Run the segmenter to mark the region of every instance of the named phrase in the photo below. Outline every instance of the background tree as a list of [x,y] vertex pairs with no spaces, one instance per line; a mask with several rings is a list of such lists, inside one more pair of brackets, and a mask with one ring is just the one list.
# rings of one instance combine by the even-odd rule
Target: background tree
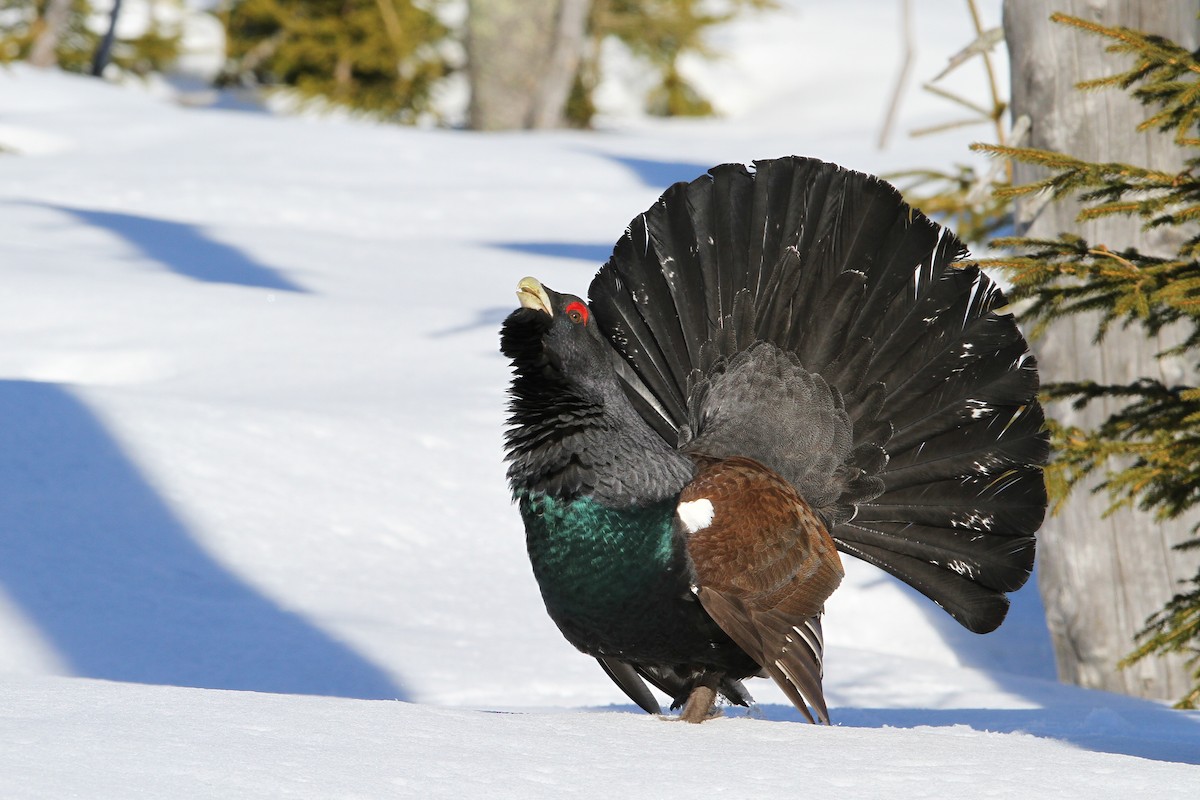
[[112,0],[112,5],[109,16],[109,22],[93,57],[91,71],[94,76],[102,76],[110,60],[116,35],[116,31],[122,6],[122,0]]
[[[956,163],[952,170],[928,168],[895,172],[882,176],[898,185],[910,204],[950,226],[960,238],[977,251],[987,246],[989,239],[1003,229],[1012,228],[1012,199],[997,195],[996,189],[1011,185],[1012,169],[1008,162],[998,159],[989,169],[980,170],[973,164]],[[1025,134],[1027,122],[1009,129],[1004,123],[1010,105],[1003,93],[993,58],[993,49],[1003,43],[1003,27],[985,28],[976,0],[964,0],[973,26],[973,38],[951,57],[940,73],[922,85],[922,89],[947,101],[957,109],[958,117],[910,132],[913,137],[931,136],[955,128],[988,125],[992,130],[993,143],[1003,145],[1019,141]],[[879,147],[886,147],[906,86],[906,75],[910,69],[915,51],[911,0],[903,0],[903,55],[897,80],[880,135]],[[971,62],[981,66],[986,77],[987,98],[971,98],[947,89],[938,82]]]
[[647,112],[660,116],[705,116],[713,113],[713,107],[680,73],[680,58],[690,54],[712,59],[718,55],[707,43],[706,36],[715,27],[730,21],[745,10],[775,8],[775,0],[639,0],[594,0],[590,23],[593,57],[598,59],[601,45],[605,37],[614,36],[648,67],[659,80],[646,99]]
[[584,49],[590,0],[557,0],[535,3],[518,0],[469,0],[466,38],[470,87],[469,125],[478,130],[562,127],[567,102]]
[[[57,66],[65,71],[93,73],[103,36],[116,7],[112,4],[95,4],[81,0],[0,0],[0,45],[0,62],[24,60],[41,67]],[[163,24],[153,12],[159,3],[179,4],[181,0],[154,0],[150,4],[150,24],[136,36],[124,39],[115,36],[110,44],[110,61],[124,72],[142,75],[164,70],[178,57],[182,33]],[[105,28],[97,30],[88,26],[97,6],[111,13],[103,16]]]
[[33,37],[29,50],[28,60],[34,67],[45,68],[56,66],[58,61],[57,54],[58,45],[66,31],[71,18],[72,5],[78,5],[69,0],[48,0],[40,16],[41,28]]
[[[1200,67],[1190,56],[1200,39],[1196,5],[1165,0],[1114,0],[1103,5],[1079,0],[1005,0],[1005,31],[1011,57],[1013,117],[1029,119],[1029,148],[989,148],[1018,160],[1014,182],[1053,190],[1054,200],[1018,189],[1017,231],[1033,249],[1026,257],[993,261],[1015,268],[1016,296],[1033,298],[1033,314],[1046,331],[1035,345],[1051,396],[1066,398],[1049,406],[1057,424],[1059,496],[1071,484],[1079,485],[1042,529],[1039,547],[1039,580],[1062,679],[1083,685],[1150,697],[1177,699],[1194,690],[1195,675],[1187,663],[1199,640],[1187,636],[1186,617],[1170,617],[1172,599],[1197,571],[1200,555],[1175,548],[1192,536],[1200,493],[1200,410],[1195,363],[1200,318],[1195,299],[1200,279],[1196,262],[1200,191],[1191,171],[1197,168],[1195,130]],[[1105,53],[1105,41],[1076,26],[1050,23],[1053,9],[1061,9],[1097,31],[1120,26],[1175,38],[1179,45],[1165,56],[1159,39],[1117,39],[1117,45],[1135,56],[1133,68],[1117,78],[1091,85],[1142,85],[1138,99],[1121,92],[1079,92],[1076,81],[1108,74],[1115,63]],[[1158,624],[1148,633],[1174,633],[1175,650],[1165,658],[1141,660],[1123,672],[1116,667],[1151,614]],[[1168,103],[1190,96],[1179,116],[1158,117],[1139,131],[1137,123],[1146,116],[1139,102]],[[1119,335],[1109,329],[1117,320],[1127,325]]]
[[92,8],[86,0],[46,0],[38,3],[27,0],[0,0],[0,11],[4,22],[0,28],[0,61],[14,61],[27,60],[35,66],[45,68],[57,66],[68,71],[83,72],[88,69],[100,37],[85,24]]
[[618,40],[657,79],[644,103],[649,113],[665,116],[713,114],[712,105],[683,77],[679,63],[684,56],[716,57],[706,40],[708,32],[746,10],[774,8],[775,0],[558,0],[534,4],[511,0],[470,0],[466,36],[471,90],[470,126],[479,129],[554,127],[564,124],[581,127],[589,126],[596,111],[592,97],[603,73],[602,56],[606,39]]
[[234,0],[221,12],[226,26],[228,64],[221,81],[290,89],[304,101],[326,103],[402,122],[412,122],[430,110],[430,95],[434,83],[448,72],[448,60],[439,47],[450,32],[434,12],[438,0],[418,4],[410,0]]

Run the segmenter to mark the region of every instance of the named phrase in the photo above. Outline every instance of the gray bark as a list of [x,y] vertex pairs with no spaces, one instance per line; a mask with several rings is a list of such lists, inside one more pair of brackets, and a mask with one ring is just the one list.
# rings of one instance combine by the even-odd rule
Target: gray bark
[[113,4],[110,14],[109,24],[105,34],[98,46],[92,62],[92,75],[99,77],[103,75],[104,70],[109,62],[113,45],[115,40],[115,35],[123,0],[113,0]]
[[[1084,686],[1161,699],[1179,699],[1191,684],[1181,658],[1151,658],[1123,671],[1115,665],[1134,648],[1134,633],[1179,590],[1179,581],[1195,575],[1200,555],[1172,550],[1172,546],[1188,538],[1198,515],[1160,524],[1144,511],[1124,510],[1102,519],[1111,499],[1084,486],[1076,489],[1062,513],[1047,520],[1039,540],[1039,580],[1061,679]],[[1004,24],[1011,60],[1013,118],[1030,117],[1029,146],[1067,153],[1089,161],[1131,163],[1176,172],[1183,167],[1184,154],[1169,134],[1137,133],[1135,127],[1149,111],[1117,89],[1084,93],[1074,88],[1076,82],[1128,69],[1130,57],[1106,54],[1107,39],[1048,21],[1053,10],[1106,25],[1121,25],[1165,36],[1192,50],[1200,39],[1196,3],[1166,0],[1004,0]],[[1035,346],[1044,381],[1092,379],[1102,383],[1128,383],[1143,375],[1160,378],[1169,384],[1196,383],[1196,373],[1180,359],[1156,359],[1156,354],[1180,340],[1181,332],[1173,329],[1149,339],[1141,328],[1114,329],[1100,346],[1093,343],[1097,320],[1093,315],[1058,321]],[[1093,245],[1105,244],[1115,251],[1131,245],[1148,254],[1173,255],[1188,231],[1143,232],[1137,219],[1113,218],[1085,223],[1076,222],[1079,204],[1034,197],[1017,204],[1017,234],[1052,239],[1064,230],[1078,233]],[[1049,409],[1050,415],[1067,424],[1094,427],[1116,407],[1111,403],[1094,403],[1081,412],[1059,403]],[[1018,165],[1014,179],[1021,184],[1040,177],[1036,167]]]
[[42,18],[44,27],[32,44],[28,61],[31,65],[41,68],[49,68],[57,65],[57,46],[68,24],[71,7],[71,0],[49,0]]
[[467,27],[468,74],[471,90],[469,121],[471,127],[480,130],[493,130],[560,127],[563,123],[563,112],[585,44],[586,24],[591,0],[470,0]]

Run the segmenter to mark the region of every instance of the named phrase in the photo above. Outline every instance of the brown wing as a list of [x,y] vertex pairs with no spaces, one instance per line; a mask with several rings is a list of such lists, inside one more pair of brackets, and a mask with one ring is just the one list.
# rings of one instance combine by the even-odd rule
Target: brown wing
[[703,607],[720,627],[777,682],[797,708],[812,722],[811,705],[822,722],[830,721],[821,687],[823,644],[819,617],[825,601],[845,575],[837,551],[825,527],[789,483],[768,468],[748,458],[703,461],[700,472],[681,494],[676,522],[684,536],[695,573],[696,593]]

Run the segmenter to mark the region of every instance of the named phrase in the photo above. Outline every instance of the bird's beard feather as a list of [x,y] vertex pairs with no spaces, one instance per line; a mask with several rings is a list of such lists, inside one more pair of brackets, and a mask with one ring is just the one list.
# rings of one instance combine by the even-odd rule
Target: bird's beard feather
[[513,363],[506,448],[509,483],[514,493],[539,492],[565,499],[588,495],[610,507],[644,506],[676,495],[695,473],[691,460],[667,445],[634,410],[607,361],[597,366],[586,380],[574,380],[563,372],[563,365],[542,342],[548,327],[545,313],[518,308],[502,325],[501,350]]

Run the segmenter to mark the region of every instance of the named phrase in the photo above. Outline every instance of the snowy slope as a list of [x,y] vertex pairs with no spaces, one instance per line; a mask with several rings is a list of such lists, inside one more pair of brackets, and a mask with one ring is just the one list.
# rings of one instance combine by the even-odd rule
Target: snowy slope
[[[6,797],[85,797],[94,800],[122,800],[131,796],[190,798],[314,797],[541,798],[624,796],[654,798],[734,797],[995,798],[1125,798],[1149,791],[1167,799],[1194,796],[1198,767],[1108,754],[1101,745],[1118,737],[1083,743],[1037,733],[990,734],[977,725],[924,713],[923,721],[858,722],[831,728],[726,718],[695,727],[627,713],[562,713],[496,714],[402,703],[191,690],[76,681],[36,681],[0,690],[5,718],[5,746],[0,752],[0,784]],[[1114,712],[1092,712],[1094,728],[1118,729],[1126,720]]]
[[[897,582],[856,561],[828,609],[827,691],[836,728],[807,727],[765,680],[752,684],[763,719],[727,719],[688,729],[631,713],[624,698],[592,662],[569,648],[545,615],[525,557],[522,531],[504,484],[500,447],[507,371],[495,338],[518,278],[533,273],[557,289],[581,292],[625,225],[671,181],[693,177],[712,164],[800,152],[873,172],[962,160],[971,133],[872,148],[896,60],[893,3],[796,4],[780,17],[745,22],[726,34],[735,55],[707,74],[727,119],[663,124],[623,115],[615,103],[599,133],[481,135],[178,107],[142,91],[18,67],[0,72],[0,149],[0,210],[0,797],[427,796],[682,796],[716,788],[734,797],[767,791],[888,797],[969,796],[1119,797],[1139,787],[1173,796],[1200,783],[1200,715],[1057,685],[1040,606],[1032,586],[1017,594],[1011,618],[997,634],[975,638]],[[956,13],[928,22],[925,76],[967,37]],[[853,91],[834,91],[819,76],[863,46],[875,55],[851,71]],[[954,115],[914,93],[902,129]]]

